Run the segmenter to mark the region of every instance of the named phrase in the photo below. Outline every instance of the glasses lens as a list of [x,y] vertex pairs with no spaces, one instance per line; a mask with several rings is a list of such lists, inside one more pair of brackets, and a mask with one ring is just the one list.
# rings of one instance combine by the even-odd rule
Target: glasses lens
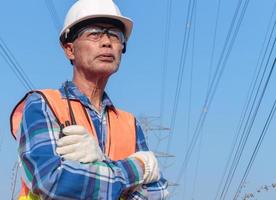
[[125,42],[124,33],[123,35],[122,31],[115,29],[109,29],[108,31],[107,29],[107,33],[111,40],[115,42],[125,43],[123,42]]
[[92,28],[87,28],[82,31],[79,33],[79,37],[83,35],[85,35],[86,38],[91,40],[95,41],[99,40],[104,32],[105,31],[101,29],[96,27],[94,29],[94,27]]
[[101,39],[104,34],[108,34],[107,35],[113,43],[114,42],[118,42],[123,43],[125,42],[125,38],[123,32],[118,29],[113,29],[115,28],[110,29],[99,27],[89,27],[79,32],[78,37],[82,36],[83,35],[88,39],[93,41],[97,41]]

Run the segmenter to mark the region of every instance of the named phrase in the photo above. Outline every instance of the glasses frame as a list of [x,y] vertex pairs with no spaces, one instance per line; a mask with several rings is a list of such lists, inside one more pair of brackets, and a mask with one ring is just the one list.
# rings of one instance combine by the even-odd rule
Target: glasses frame
[[[119,29],[115,27],[108,27],[110,28],[99,26],[89,26],[91,27],[87,27],[82,30],[81,29],[77,35],[77,38],[81,37],[86,33],[88,33],[87,38],[89,40],[96,42],[98,41],[106,34],[109,39],[113,42],[117,42],[123,44],[124,44],[126,40],[125,37],[124,33]],[[95,37],[96,38],[88,37],[95,33],[96,33],[100,35],[94,35]]]

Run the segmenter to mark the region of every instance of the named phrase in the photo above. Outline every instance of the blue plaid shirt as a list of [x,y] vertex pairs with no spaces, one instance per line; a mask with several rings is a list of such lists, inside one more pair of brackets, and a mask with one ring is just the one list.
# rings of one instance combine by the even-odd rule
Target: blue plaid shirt
[[[33,193],[37,194],[43,199],[64,199],[68,200],[87,199],[104,199],[111,200],[119,199],[122,193],[128,192],[126,199],[134,199],[138,200],[149,199],[164,199],[167,195],[167,182],[163,177],[157,182],[143,185],[143,172],[139,162],[134,158],[128,158],[123,160],[117,161],[106,160],[102,162],[97,162],[86,164],[68,160],[62,160],[55,150],[60,128],[53,114],[45,101],[39,93],[33,93],[26,98],[24,112],[17,140],[19,141],[19,155],[21,159],[23,170],[23,178],[27,185]],[[105,92],[102,101],[102,112],[98,113],[85,95],[81,93],[73,83],[69,82],[68,86],[69,99],[79,99],[86,108],[91,118],[97,133],[100,148],[104,151],[105,147],[106,133],[106,110],[109,106],[115,108]],[[136,147],[136,151],[147,151],[148,149],[140,124],[136,123],[137,136]],[[65,97],[63,86],[60,90],[64,99]]]

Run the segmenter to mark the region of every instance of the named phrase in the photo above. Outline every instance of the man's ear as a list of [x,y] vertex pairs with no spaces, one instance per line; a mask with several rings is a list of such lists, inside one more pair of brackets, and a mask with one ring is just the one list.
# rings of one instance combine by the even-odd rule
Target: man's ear
[[73,43],[67,43],[63,45],[63,47],[66,57],[70,60],[74,60],[74,48]]

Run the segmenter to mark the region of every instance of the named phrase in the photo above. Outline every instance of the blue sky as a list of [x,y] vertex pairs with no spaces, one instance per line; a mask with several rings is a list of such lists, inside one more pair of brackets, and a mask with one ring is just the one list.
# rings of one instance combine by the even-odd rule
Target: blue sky
[[[175,121],[174,131],[148,131],[149,146],[154,150],[163,152],[168,151],[176,157],[167,159],[160,158],[165,177],[173,183],[179,176],[182,164],[201,112],[207,90],[210,75],[214,74],[235,10],[239,0],[226,1],[222,0],[218,19],[213,61],[213,65],[210,66],[215,29],[218,0],[210,1],[196,0],[195,17],[187,25],[186,18],[189,0],[177,0],[171,1],[171,25],[169,31],[169,39],[167,45],[167,54],[164,53],[168,1],[148,0],[115,0],[123,14],[133,19],[134,23],[134,29],[128,44],[127,51],[123,58],[119,72],[110,79],[107,90],[115,105],[134,113],[138,118],[147,117],[151,122],[151,126],[160,126],[160,106],[163,98],[162,127],[170,127],[172,116],[177,80],[181,58],[181,52],[185,31],[190,30],[190,38],[187,52]],[[202,131],[188,163],[186,173],[181,175],[179,186],[175,187],[172,199],[215,199],[220,182],[246,100],[250,84],[253,78],[267,30],[272,28],[270,22],[275,2],[271,0],[263,1],[250,1],[233,47],[226,64],[213,100],[208,112]],[[64,80],[71,79],[72,67],[66,59],[59,45],[57,25],[62,23],[66,12],[75,0],[31,0],[27,1],[3,0],[0,9],[0,37],[5,43],[36,88],[58,88]],[[2,67],[0,109],[0,153],[1,157],[0,174],[0,192],[3,199],[11,199],[11,187],[12,169],[17,158],[16,151],[16,144],[9,132],[9,115],[14,105],[28,91],[22,85],[3,57],[0,48],[0,63]],[[262,185],[270,185],[276,181],[274,153],[276,149],[275,120],[273,118],[271,124],[247,179],[239,199],[247,192],[254,193],[257,199],[274,199],[276,194],[275,190],[256,192]],[[266,120],[275,98],[275,73],[273,73],[252,129],[240,163],[228,193],[226,199],[232,199]],[[58,21],[54,23],[48,9],[46,1],[52,2],[56,9]],[[164,77],[163,72],[163,63],[167,59],[167,70]],[[167,150],[168,140],[171,145]],[[273,65],[271,59],[268,66]],[[272,21],[276,19],[275,12]],[[162,80],[165,84],[162,90]],[[275,56],[274,50],[271,57]]]

